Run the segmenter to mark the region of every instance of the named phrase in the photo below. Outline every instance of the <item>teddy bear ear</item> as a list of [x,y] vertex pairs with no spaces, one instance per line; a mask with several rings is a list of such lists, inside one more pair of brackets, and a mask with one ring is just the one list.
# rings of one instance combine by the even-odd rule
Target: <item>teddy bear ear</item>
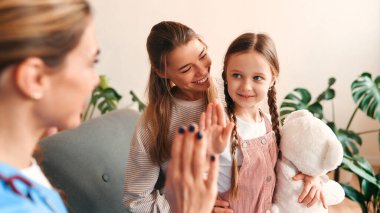
[[325,157],[323,162],[323,166],[326,170],[326,172],[330,171],[336,168],[340,165],[343,159],[343,150],[342,146],[340,142],[336,137],[334,134],[334,138],[330,138],[328,144],[329,144],[327,149],[325,153]]
[[307,110],[299,110],[295,111],[289,114],[286,118],[284,122],[285,123],[298,118],[308,116],[314,116]]

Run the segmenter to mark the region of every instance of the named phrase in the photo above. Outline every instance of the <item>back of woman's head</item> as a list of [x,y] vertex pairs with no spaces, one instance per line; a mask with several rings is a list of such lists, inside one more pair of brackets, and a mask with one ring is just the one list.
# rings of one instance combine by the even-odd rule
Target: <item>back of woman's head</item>
[[88,22],[88,18],[91,14],[90,6],[86,0],[0,0],[0,74],[7,67],[21,62],[28,57],[37,57],[42,59],[46,65],[53,67],[57,67],[62,64],[67,54],[77,46]]

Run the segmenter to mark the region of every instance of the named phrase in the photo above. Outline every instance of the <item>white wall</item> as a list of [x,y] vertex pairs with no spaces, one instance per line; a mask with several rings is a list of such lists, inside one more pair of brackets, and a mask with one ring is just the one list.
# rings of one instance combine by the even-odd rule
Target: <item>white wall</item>
[[[316,96],[326,87],[327,79],[333,76],[337,78],[337,82],[335,86],[337,96],[335,100],[336,115],[336,122],[338,126],[345,127],[355,107],[350,94],[350,84],[362,71],[368,71],[375,75],[380,75],[380,0],[313,0],[268,0],[264,1],[254,0],[130,0],[91,0],[95,10],[95,18],[99,44],[101,48],[101,61],[97,68],[99,72],[108,76],[113,86],[124,95],[121,105],[125,106],[131,104],[129,91],[134,90],[141,98],[144,94],[148,75],[149,67],[145,44],[148,33],[153,25],[164,20],[172,20],[181,22],[189,26],[202,35],[209,46],[213,64],[212,72],[214,76],[219,76],[223,57],[229,43],[240,34],[248,31],[268,33],[275,41],[279,55],[281,69],[278,98],[281,102],[286,94],[296,87],[306,87]],[[364,143],[361,151],[371,162],[380,165],[380,153],[376,134],[363,135]],[[366,130],[380,128],[380,123],[368,118],[360,111],[354,120],[353,129],[360,132]],[[330,105],[326,105],[326,115],[331,115]]]

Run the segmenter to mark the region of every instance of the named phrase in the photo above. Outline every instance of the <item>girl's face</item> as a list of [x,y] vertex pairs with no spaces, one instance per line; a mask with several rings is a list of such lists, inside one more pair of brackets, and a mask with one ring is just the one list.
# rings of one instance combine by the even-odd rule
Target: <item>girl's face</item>
[[94,68],[94,63],[96,63],[99,50],[96,43],[94,27],[92,21],[90,21],[81,38],[78,44],[66,57],[62,67],[57,70],[50,70],[48,76],[49,80],[49,84],[45,91],[44,97],[41,101],[40,110],[37,112],[41,114],[39,115],[48,121],[47,125],[51,126],[55,126],[59,129],[63,129],[75,127],[80,124],[80,116],[92,91],[97,84],[99,80]]
[[258,53],[251,51],[248,52],[232,54],[228,61],[226,75],[228,92],[235,104],[235,113],[238,114],[258,109],[259,105],[267,96],[268,91],[271,86],[273,86],[274,80],[270,65],[263,56]]
[[193,39],[186,44],[176,48],[167,55],[167,67],[166,72],[164,77],[170,79],[177,87],[179,89],[177,93],[173,94],[178,98],[190,100],[196,100],[203,97],[203,93],[210,87],[210,81],[209,77],[211,62],[211,60],[207,52],[207,48],[201,41],[197,39]]

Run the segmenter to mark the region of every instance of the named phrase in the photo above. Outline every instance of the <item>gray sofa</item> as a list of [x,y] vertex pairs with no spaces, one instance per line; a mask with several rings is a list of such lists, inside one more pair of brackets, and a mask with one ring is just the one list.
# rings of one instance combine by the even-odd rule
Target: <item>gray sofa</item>
[[70,212],[88,213],[87,212],[95,213],[99,212],[108,213],[129,212],[122,207],[123,180],[125,172],[125,167],[128,156],[129,143],[136,123],[139,116],[138,112],[128,109],[120,109],[91,120],[74,129],[65,131],[50,137],[41,142],[44,157],[42,163],[43,170],[54,186],[64,191],[67,197],[67,206]]

